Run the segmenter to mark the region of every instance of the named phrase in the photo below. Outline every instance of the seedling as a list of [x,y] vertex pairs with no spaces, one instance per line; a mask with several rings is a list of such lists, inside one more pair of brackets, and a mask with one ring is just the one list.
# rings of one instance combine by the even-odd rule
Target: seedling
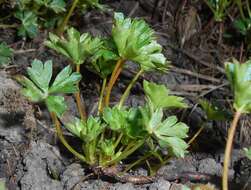
[[[32,63],[32,67],[28,69],[28,74],[31,80],[25,77],[19,77],[18,80],[24,85],[23,94],[34,102],[45,102],[51,115],[53,121],[59,138],[66,148],[78,158],[90,166],[96,174],[103,174],[111,176],[119,176],[117,170],[112,172],[106,168],[116,166],[128,158],[136,151],[144,146],[144,150],[142,150],[140,160],[145,161],[151,157],[157,159],[163,164],[161,149],[166,149],[169,156],[183,157],[187,151],[188,145],[184,140],[187,136],[188,128],[184,123],[178,121],[176,116],[164,117],[164,110],[172,108],[184,108],[188,106],[183,102],[183,98],[169,95],[169,91],[165,86],[146,81],[143,82],[144,91],[146,96],[146,103],[142,106],[129,108],[122,106],[131,89],[141,73],[151,70],[158,70],[165,71],[167,66],[165,57],[161,52],[161,47],[155,40],[153,36],[153,32],[145,22],[137,19],[133,20],[126,18],[120,13],[116,13],[111,39],[106,39],[94,38],[87,34],[80,35],[75,29],[69,29],[67,33],[67,39],[60,38],[50,33],[50,40],[46,42],[46,45],[61,53],[70,59],[74,65],[79,66],[84,63],[87,57],[91,64],[87,66],[95,70],[104,81],[111,74],[109,83],[106,89],[104,83],[101,91],[99,113],[97,116],[93,115],[86,118],[77,118],[64,126],[74,135],[82,141],[82,146],[83,152],[79,153],[67,142],[62,133],[59,120],[66,108],[63,96],[56,95],[54,94],[77,93],[78,89],[78,83],[81,77],[79,69],[72,73],[70,64],[58,74],[54,82],[50,82],[52,74],[52,62],[47,60],[43,65],[41,61],[36,60]],[[130,60],[136,62],[140,67],[139,71],[132,80],[118,103],[114,107],[109,107],[109,97],[108,102],[103,108],[102,101],[104,92],[110,97],[111,88],[114,84],[126,60]],[[131,166],[136,165],[133,162]]]
[[[70,59],[72,64],[76,66],[76,72],[80,73],[80,65],[84,63],[88,57],[98,51],[102,45],[102,43],[101,39],[97,38],[93,38],[87,33],[85,33],[81,35],[80,34],[76,29],[72,28],[70,28],[67,32],[67,39],[63,39],[51,33],[49,35],[49,40],[45,42],[46,45],[51,48],[64,55]],[[80,94],[78,91],[75,95],[80,115],[82,120],[86,120],[86,112],[83,103],[81,103],[81,99]]]
[[11,58],[13,55],[13,50],[10,48],[9,48],[5,42],[1,42],[0,45],[0,67],[4,65],[9,64],[11,60]]
[[235,110],[235,112],[233,120],[230,128],[229,131],[226,145],[224,161],[223,180],[223,190],[227,190],[228,188],[228,169],[230,157],[235,130],[236,130],[239,119],[241,115],[246,113],[250,113],[251,109],[251,62],[250,60],[244,63],[241,64],[236,60],[234,58],[232,62],[227,62],[225,65],[226,74],[229,81],[234,94],[234,99],[233,106]]
[[215,21],[218,22],[222,22],[226,14],[227,9],[231,2],[231,0],[204,0],[204,1],[210,9],[212,12],[214,16]]

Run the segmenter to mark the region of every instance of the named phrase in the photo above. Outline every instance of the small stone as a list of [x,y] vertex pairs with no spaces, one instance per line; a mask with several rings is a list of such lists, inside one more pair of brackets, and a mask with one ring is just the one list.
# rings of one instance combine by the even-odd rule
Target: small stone
[[170,182],[167,181],[163,179],[158,179],[158,180],[149,186],[149,190],[169,190],[171,186]]

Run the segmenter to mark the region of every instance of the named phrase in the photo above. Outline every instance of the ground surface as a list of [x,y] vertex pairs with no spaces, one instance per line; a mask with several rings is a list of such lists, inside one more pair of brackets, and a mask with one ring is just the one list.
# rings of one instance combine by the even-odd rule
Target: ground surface
[[[227,128],[230,123],[210,123],[211,127],[204,131],[190,149],[190,153],[183,159],[173,159],[159,170],[160,176],[158,180],[152,183],[143,185],[136,185],[129,183],[121,183],[114,180],[104,178],[85,178],[89,173],[86,167],[73,158],[55,138],[55,132],[48,115],[43,106],[32,106],[20,95],[19,86],[11,77],[17,74],[24,74],[26,69],[34,58],[45,60],[51,59],[56,62],[58,67],[62,67],[66,64],[67,60],[57,55],[52,51],[43,46],[42,42],[47,35],[47,31],[41,31],[40,35],[32,41],[23,40],[16,38],[16,31],[9,30],[0,30],[0,41],[5,41],[17,50],[21,49],[26,51],[17,51],[11,65],[0,72],[0,181],[5,181],[9,190],[19,189],[24,190],[40,190],[101,189],[113,189],[126,190],[133,189],[166,190],[174,190],[181,189],[181,184],[202,183],[211,183],[220,189],[220,178],[222,171],[223,155]],[[224,41],[220,37],[217,23],[210,24],[210,15],[204,5],[199,2],[193,3],[185,1],[168,0],[160,1],[156,9],[153,8],[153,1],[139,0],[140,1],[129,0],[125,1],[105,1],[114,11],[121,11],[132,17],[141,17],[147,20],[157,32],[158,40],[163,46],[165,55],[172,63],[169,74],[158,74],[150,73],[145,75],[135,86],[130,97],[127,102],[128,106],[142,104],[143,98],[141,82],[143,78],[167,85],[173,93],[185,97],[190,109],[177,113],[190,127],[190,133],[194,134],[198,129],[205,116],[197,104],[199,98],[213,99],[222,105],[227,106],[232,97],[224,75],[223,63],[228,58],[238,55],[239,47]],[[249,123],[248,118],[243,118],[241,126],[236,136],[230,171],[231,189],[251,189],[251,162],[244,158],[241,150],[243,146],[251,145]],[[107,35],[110,31],[112,20],[112,14],[91,11],[82,17],[80,32],[88,31],[96,35]],[[99,78],[83,68],[81,72],[84,78],[81,84],[82,95],[85,100],[89,114],[95,113],[97,107]],[[115,103],[132,76],[134,70],[130,65],[122,74],[116,88],[113,91],[115,98],[111,101]],[[147,174],[147,170],[142,167],[131,171],[129,175]],[[209,177],[197,180],[184,176],[185,173]],[[75,106],[72,98],[68,97],[70,104],[74,111]],[[79,143],[67,133],[65,135],[74,143]]]

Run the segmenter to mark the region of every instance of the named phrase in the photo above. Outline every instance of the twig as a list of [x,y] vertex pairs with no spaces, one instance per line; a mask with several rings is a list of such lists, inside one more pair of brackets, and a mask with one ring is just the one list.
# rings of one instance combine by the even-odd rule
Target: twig
[[222,81],[213,77],[207,75],[199,74],[201,73],[192,72],[192,71],[180,68],[179,68],[172,66],[170,70],[175,72],[188,75],[196,77],[202,79],[213,82],[219,83],[223,82]]
[[27,49],[25,50],[21,49],[19,50],[14,50],[14,52],[12,53],[17,54],[21,54],[31,52],[37,51],[37,49]]
[[201,60],[195,56],[191,54],[191,53],[179,48],[177,48],[173,46],[170,44],[168,44],[168,46],[176,51],[183,53],[185,55],[190,58],[194,60],[195,62],[210,68],[212,69],[216,69],[217,70],[221,73],[225,73],[225,70],[223,68],[216,65],[213,65],[206,62],[202,60]]
[[218,89],[228,85],[230,83],[226,82],[218,86],[216,86],[205,92],[201,94],[197,97],[197,99],[202,97]]

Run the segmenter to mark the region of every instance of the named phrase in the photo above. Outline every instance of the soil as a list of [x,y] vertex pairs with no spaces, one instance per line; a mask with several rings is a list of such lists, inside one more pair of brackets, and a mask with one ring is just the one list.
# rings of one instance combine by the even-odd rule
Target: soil
[[[58,70],[66,65],[68,60],[45,47],[42,42],[46,39],[48,32],[41,30],[39,36],[32,40],[16,38],[16,31],[11,29],[0,29],[0,41],[5,41],[16,51],[11,65],[0,70],[0,183],[5,183],[8,190],[99,190],[103,189],[120,190],[181,190],[184,184],[193,187],[200,184],[210,184],[220,190],[225,142],[229,122],[208,123],[209,127],[197,138],[195,143],[189,149],[190,153],[183,159],[173,158],[158,171],[158,178],[151,183],[138,185],[130,183],[123,183],[114,179],[103,177],[90,176],[90,170],[70,154],[57,139],[48,113],[42,105],[31,105],[20,93],[20,86],[14,81],[14,76],[18,74],[25,74],[26,69],[34,58],[44,60],[53,59],[55,70]],[[131,94],[126,103],[131,106],[141,105],[144,101],[144,96],[142,92],[142,78],[164,84],[170,88],[173,94],[183,96],[189,105],[189,109],[173,112],[190,126],[190,135],[194,134],[200,127],[201,122],[205,120],[205,115],[198,105],[198,99],[203,98],[215,101],[224,107],[228,107],[232,97],[224,73],[224,61],[239,54],[239,46],[220,38],[218,23],[210,24],[209,20],[213,17],[203,3],[199,1],[153,0],[144,0],[110,1],[103,1],[114,11],[120,11],[129,16],[144,18],[155,29],[158,41],[164,47],[163,52],[173,65],[167,74],[148,73],[141,77],[132,90]],[[242,148],[251,145],[250,118],[243,117],[235,139],[229,175],[230,181],[230,189],[251,189],[251,161],[244,157]],[[106,35],[110,33],[112,21],[112,12],[102,13],[96,10],[91,10],[83,16],[76,22],[72,17],[72,23],[82,32],[87,31],[95,35]],[[89,115],[96,113],[100,83],[99,77],[82,67],[81,95],[85,101]],[[123,72],[117,84],[112,93],[112,103],[116,103],[135,71],[134,65],[129,63],[127,68]],[[72,97],[66,97],[70,108],[64,118],[66,120],[76,115],[75,110],[76,106]],[[128,172],[128,175],[148,175],[148,170],[143,165]],[[76,144],[80,143],[65,131],[67,139]],[[25,51],[17,51],[21,49]]]

